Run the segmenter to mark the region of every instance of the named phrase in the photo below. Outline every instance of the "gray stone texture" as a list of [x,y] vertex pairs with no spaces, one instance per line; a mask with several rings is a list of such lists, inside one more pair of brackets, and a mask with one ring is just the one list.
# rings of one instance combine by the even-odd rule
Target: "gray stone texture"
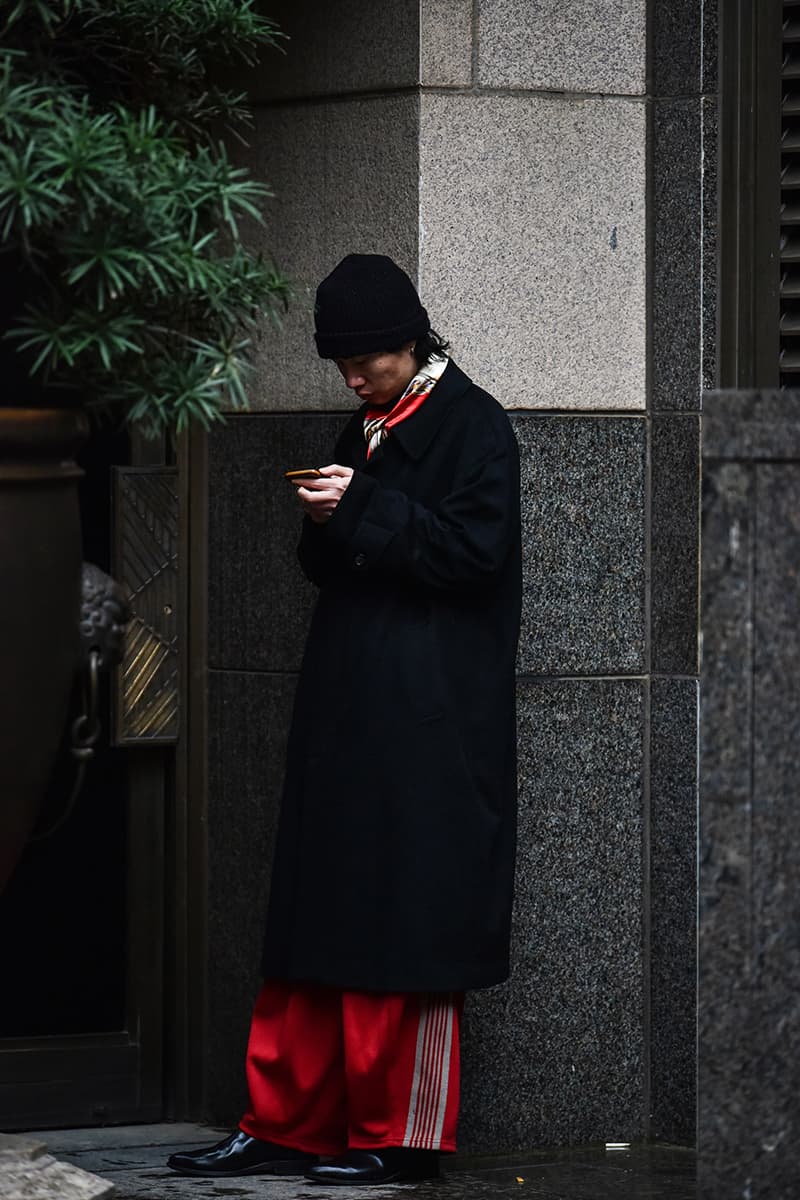
[[703,288],[702,235],[702,185],[701,104],[699,99],[655,101],[654,112],[652,227],[654,239],[652,286],[653,334],[652,346],[653,404],[655,409],[699,410],[702,391],[702,369],[701,365]]
[[656,409],[698,409],[702,390],[715,385],[716,363],[717,121],[717,0],[655,0],[651,7],[652,89],[654,96],[652,225],[654,232],[653,291],[653,404]]
[[717,0],[651,0],[653,78],[652,83],[653,92],[658,96],[700,94],[715,91],[717,79]]
[[524,568],[522,628],[518,660],[519,671],[531,675],[640,673],[644,668],[645,636],[644,607],[645,568],[644,549],[645,430],[643,419],[579,416],[563,417],[515,413],[513,421],[521,452]]
[[720,800],[741,809],[749,803],[750,779],[749,737],[752,720],[752,699],[749,679],[753,650],[753,634],[751,580],[754,564],[752,507],[754,483],[750,466],[743,462],[716,463],[712,469],[706,459],[703,483],[702,572],[702,639],[703,653],[701,723],[703,816],[706,800],[713,806]]
[[531,95],[438,93],[421,97],[419,209],[421,290],[435,327],[450,336],[459,363],[510,408],[641,409],[645,404],[646,330],[645,261],[645,108],[640,101]]
[[79,1167],[59,1161],[48,1152],[45,1144],[28,1135],[13,1135],[0,1133],[0,1200],[106,1200],[114,1194],[114,1184]]
[[478,0],[478,81],[480,86],[577,92],[641,94],[645,93],[647,0],[576,0],[568,5],[559,0]]
[[289,38],[283,43],[285,54],[265,50],[258,68],[233,81],[239,88],[246,83],[252,103],[291,98],[375,92],[413,87],[419,82],[420,32],[420,7],[419,0],[342,0],[332,4],[328,0],[270,0],[265,12]]
[[230,416],[226,425],[213,430],[209,440],[209,571],[208,586],[209,662],[213,668],[293,672],[299,670],[315,589],[303,576],[295,555],[302,517],[293,486],[282,477],[286,469],[327,464],[333,461],[333,447],[346,415],[271,415]]
[[712,472],[706,466],[704,488],[703,559],[703,672],[701,698],[700,855],[698,1015],[698,1152],[700,1163],[699,1200],[740,1193],[748,1186],[754,1055],[750,986],[752,955],[752,875],[750,798],[751,724],[750,674],[752,645],[750,576],[753,568],[751,474],[747,465],[727,463]]
[[586,1141],[628,1141],[643,1136],[643,1112],[642,809],[643,718],[642,686],[638,681],[556,680],[519,683],[519,846],[511,980],[506,985],[469,996],[465,1025],[460,1137],[462,1150],[508,1150],[537,1145],[561,1145]]
[[270,182],[275,197],[265,203],[265,225],[253,227],[247,236],[252,247],[274,257],[293,283],[293,297],[279,328],[266,321],[261,324],[255,343],[255,371],[248,390],[252,408],[259,410],[338,409],[350,401],[334,364],[318,359],[313,340],[313,305],[317,283],[348,253],[387,253],[416,279],[418,259],[418,96],[394,96],[280,106],[258,110],[250,149],[239,153],[256,177]]
[[757,1161],[747,1166],[754,1178],[753,1197],[786,1200],[796,1194],[800,1159],[800,1064],[789,1048],[800,1044],[800,896],[797,885],[800,874],[800,838],[797,831],[797,748],[800,743],[800,606],[800,460],[790,464],[764,464],[756,469],[756,556],[754,586],[753,758],[752,837],[752,931],[751,1022],[754,1056],[754,1101],[746,1128]]
[[[791,1050],[800,1036],[800,956],[797,939],[800,911],[796,882],[800,868],[800,841],[796,833],[797,744],[800,733],[800,582],[796,568],[800,551],[800,456],[796,426],[800,416],[800,396],[719,395],[708,397],[709,425],[704,446],[703,661],[701,740],[701,868],[699,970],[699,1200],[742,1194],[754,1200],[789,1200],[797,1191],[800,1071]],[[770,412],[776,415],[776,428],[769,432]]]
[[719,106],[717,96],[703,97],[701,104],[702,139],[702,304],[701,371],[703,389],[711,389],[717,385],[717,261],[719,200],[717,191],[718,175],[717,162],[718,158]]
[[47,1154],[47,1145],[32,1134],[12,1134],[0,1132],[0,1166],[14,1162],[31,1162]]
[[651,426],[651,478],[652,482],[651,527],[651,662],[654,673],[696,675],[698,671],[700,455],[699,417],[693,414],[654,416]]
[[702,89],[705,94],[712,94],[718,91],[719,83],[720,9],[719,0],[699,0],[702,7],[703,54],[702,59]]
[[209,729],[208,838],[210,848],[208,874],[208,1010],[209,1030],[206,1085],[206,1115],[225,1124],[239,1121],[247,1098],[244,1065],[247,1034],[252,1007],[260,983],[259,966],[274,843],[279,812],[285,753],[296,676],[258,672],[209,672],[208,725]]
[[[333,10],[306,3],[274,12],[292,35],[286,60],[270,54],[255,96],[267,105],[259,109],[250,148],[240,156],[276,193],[266,206],[266,223],[249,234],[253,247],[274,255],[295,286],[293,300],[279,330],[265,322],[257,338],[251,404],[259,410],[329,409],[341,405],[341,384],[329,365],[316,360],[312,344],[314,290],[319,281],[347,251],[388,252],[417,279],[436,325],[451,335],[465,368],[481,375],[509,407],[637,409],[645,405],[645,112],[639,101],[531,95],[423,93],[410,90],[419,76],[431,87],[464,86],[472,81],[471,5],[427,0],[416,16],[397,0],[364,18],[363,5],[351,3]],[[497,4],[483,6],[487,49],[511,17],[534,39],[540,17],[554,29],[568,10],[548,3],[547,12]],[[569,19],[576,39],[602,24],[607,42],[612,9],[630,32],[645,5],[607,1]],[[352,62],[358,61],[358,89],[339,82]],[[291,103],[286,98],[328,95],[326,101]],[[617,47],[608,61],[622,62]]]
[[696,1049],[697,797],[697,757],[698,685],[695,680],[655,678],[651,683],[650,734],[650,1055],[651,1137],[677,1144],[693,1144],[695,1134]]
[[423,86],[468,86],[472,83],[473,33],[473,0],[420,0],[420,79]]
[[746,462],[705,463],[703,486],[703,670],[701,696],[700,853],[698,1016],[698,1153],[702,1162],[699,1196],[704,1200],[742,1190],[741,1136],[749,1126],[752,1085],[753,1050],[749,1020],[749,976],[751,956],[751,837],[750,818],[752,709],[750,679],[753,645],[751,580],[754,562],[752,513],[753,478]]
[[703,408],[703,458],[749,461],[767,461],[775,459],[800,459],[800,391],[719,391],[705,394]]

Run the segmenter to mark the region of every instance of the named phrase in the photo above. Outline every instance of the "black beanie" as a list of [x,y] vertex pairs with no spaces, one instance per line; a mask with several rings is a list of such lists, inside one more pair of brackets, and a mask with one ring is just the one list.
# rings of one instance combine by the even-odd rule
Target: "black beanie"
[[395,348],[428,332],[430,324],[427,314],[408,275],[386,255],[350,254],[344,258],[317,288],[315,309],[316,343],[321,358],[343,358]]

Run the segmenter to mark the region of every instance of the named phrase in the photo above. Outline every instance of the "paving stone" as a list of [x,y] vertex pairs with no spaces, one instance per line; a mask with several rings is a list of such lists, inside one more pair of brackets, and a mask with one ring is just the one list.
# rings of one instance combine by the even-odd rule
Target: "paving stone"
[[47,1153],[46,1143],[28,1135],[16,1135],[0,1133],[0,1164],[4,1167],[7,1162],[20,1161],[31,1161]]
[[14,1158],[8,1149],[0,1167],[0,1200],[104,1200],[115,1193],[114,1185],[108,1181],[72,1165],[59,1162],[50,1154],[41,1153]]
[[[524,1200],[525,1196],[541,1200],[670,1200],[694,1200],[694,1156],[691,1150],[664,1146],[632,1147],[621,1152],[608,1152],[602,1145],[526,1151],[514,1156],[458,1156],[448,1160],[442,1179],[414,1185],[371,1187],[368,1200],[482,1200]],[[101,1162],[115,1188],[113,1200],[216,1200],[220,1197],[239,1197],[243,1200],[364,1200],[363,1188],[335,1188],[335,1198],[325,1189],[299,1178],[245,1177],[218,1180],[179,1176],[165,1168],[166,1156],[175,1149],[214,1143],[221,1131],[203,1126],[162,1124],[114,1129],[54,1132],[53,1141],[76,1148],[65,1156],[82,1165]]]

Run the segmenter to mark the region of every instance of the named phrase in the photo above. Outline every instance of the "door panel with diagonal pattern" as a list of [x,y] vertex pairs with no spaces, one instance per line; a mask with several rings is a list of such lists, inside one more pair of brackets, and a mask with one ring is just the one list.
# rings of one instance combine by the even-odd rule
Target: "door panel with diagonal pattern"
[[173,743],[177,737],[179,714],[179,687],[177,633],[178,484],[176,467],[148,467],[140,468],[119,468],[116,472],[115,498],[117,514],[116,576],[127,594],[133,615],[127,631],[124,662],[118,676],[115,734],[117,744]]

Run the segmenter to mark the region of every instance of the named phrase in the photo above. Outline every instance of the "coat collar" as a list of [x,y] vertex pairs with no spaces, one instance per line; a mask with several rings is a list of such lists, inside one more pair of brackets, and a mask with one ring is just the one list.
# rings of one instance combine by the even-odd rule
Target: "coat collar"
[[390,435],[410,457],[416,460],[422,457],[454,403],[472,384],[471,379],[450,360],[443,374],[425,401],[417,411],[393,428]]

